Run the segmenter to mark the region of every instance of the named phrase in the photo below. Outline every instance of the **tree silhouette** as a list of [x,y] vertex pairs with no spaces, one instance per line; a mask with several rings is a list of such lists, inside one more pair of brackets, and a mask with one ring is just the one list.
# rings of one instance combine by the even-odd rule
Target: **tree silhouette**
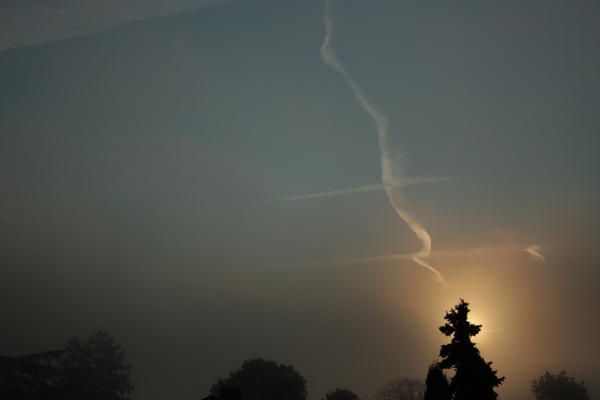
[[130,374],[131,366],[124,364],[124,352],[121,346],[116,344],[111,336],[104,332],[99,331],[83,342],[76,338],[71,339],[65,346],[65,355],[60,364],[61,372],[64,378],[65,399],[112,400],[128,400],[133,387],[130,382]]
[[450,386],[454,400],[494,400],[498,397],[494,389],[504,381],[504,377],[498,377],[495,370],[491,368],[491,362],[486,362],[475,345],[470,339],[481,331],[481,325],[471,324],[468,320],[468,315],[470,311],[468,303],[461,299],[459,304],[445,314],[446,323],[438,329],[447,336],[452,336],[451,342],[441,346],[440,353],[441,360],[439,366],[443,369],[454,369],[455,373],[451,381]]
[[567,376],[567,372],[563,370],[556,375],[552,374],[547,371],[539,378],[532,381],[532,392],[534,393],[536,400],[589,400],[587,389],[583,381],[578,382],[572,377]]
[[[240,388],[236,386],[223,386],[220,388],[218,400],[242,400]],[[216,398],[218,397],[214,396],[212,396]]]
[[452,394],[448,380],[441,367],[436,363],[434,363],[429,366],[426,382],[426,388],[424,398],[424,400],[451,400]]
[[328,392],[325,396],[324,400],[360,400],[359,396],[350,390],[346,389],[336,388],[336,389]]
[[245,361],[239,369],[231,373],[229,377],[225,379],[219,379],[210,389],[211,394],[215,396],[219,396],[223,387],[238,387],[240,391],[243,400],[306,400],[307,395],[306,384],[306,380],[291,366],[277,363],[259,358]]
[[425,386],[421,381],[409,378],[402,378],[393,380],[385,384],[375,395],[376,400],[422,400],[424,396]]
[[65,352],[58,350],[32,354],[24,356],[14,357],[0,356],[0,399],[9,399],[13,400],[24,399],[60,399],[59,384],[62,380],[57,366],[60,358]]

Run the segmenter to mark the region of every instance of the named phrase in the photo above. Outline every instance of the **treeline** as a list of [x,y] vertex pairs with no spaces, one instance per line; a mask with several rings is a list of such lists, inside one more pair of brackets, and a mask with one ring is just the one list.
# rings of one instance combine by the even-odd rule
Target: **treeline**
[[132,367],[124,362],[124,351],[120,345],[116,344],[111,336],[100,330],[85,341],[75,338],[68,341],[63,349],[17,357],[0,356],[0,399],[13,400],[127,400],[133,388],[130,377]]
[[[133,387],[131,383],[131,366],[125,363],[125,352],[107,333],[100,331],[84,341],[75,338],[67,342],[63,349],[19,357],[0,357],[0,399],[15,400],[129,400]],[[375,395],[375,400],[497,400],[496,388],[505,381],[481,355],[471,338],[480,332],[482,326],[469,323],[469,304],[462,300],[459,304],[445,314],[446,323],[439,330],[451,340],[440,347],[439,360],[429,367],[424,383],[417,379],[401,378],[387,383]],[[294,367],[259,358],[244,361],[240,368],[230,373],[227,377],[217,380],[209,389],[209,395],[203,400],[307,400],[306,380]],[[590,400],[585,383],[577,380],[562,371],[557,374],[546,373],[532,382],[531,390],[536,400]],[[349,389],[337,388],[327,393],[321,400],[360,400],[359,396]],[[450,379],[445,372],[452,371]]]
[[[482,326],[473,324],[467,319],[470,311],[468,302],[461,300],[459,304],[445,314],[446,323],[438,329],[450,339],[449,343],[442,345],[439,354],[439,360],[431,365],[426,374],[425,383],[417,379],[403,378],[389,382],[375,394],[375,400],[497,400],[496,388],[504,382],[505,377],[499,377],[491,362],[486,362],[471,339],[481,331]],[[211,395],[204,400],[306,400],[306,385],[304,379],[293,367],[259,359],[245,361],[239,369],[233,372],[226,379],[221,379],[210,388]],[[577,381],[563,371],[555,375],[547,372],[541,377],[532,381],[531,391],[536,400],[590,400],[585,383]],[[349,389],[337,388],[326,394],[322,400],[360,400],[358,396]],[[451,379],[446,375],[446,371],[451,371]]]

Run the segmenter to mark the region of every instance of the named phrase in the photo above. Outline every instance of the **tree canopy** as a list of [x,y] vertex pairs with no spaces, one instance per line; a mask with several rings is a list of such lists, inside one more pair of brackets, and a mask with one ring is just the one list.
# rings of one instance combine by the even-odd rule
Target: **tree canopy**
[[336,389],[328,392],[325,396],[324,400],[360,400],[359,396],[350,390],[346,389],[336,388]]
[[65,380],[65,390],[68,398],[82,398],[104,400],[128,400],[133,387],[130,381],[130,374],[131,366],[125,364],[124,360],[125,354],[121,346],[116,344],[111,336],[104,331],[99,331],[83,342],[76,338],[70,339],[65,348],[65,357],[61,360],[60,368]]
[[568,374],[564,370],[555,375],[547,371],[539,378],[532,381],[532,392],[534,393],[536,400],[589,400],[589,397],[586,385],[583,381],[578,382],[574,378],[567,375]]
[[17,400],[20,399],[35,399],[39,398],[50,399],[58,398],[57,390],[63,379],[57,367],[59,360],[63,355],[64,351],[58,350],[15,357],[0,356],[0,398]]
[[422,382],[416,379],[408,378],[400,378],[387,382],[375,395],[376,400],[422,400],[424,396],[425,386]]
[[227,378],[218,380],[210,389],[211,394],[219,396],[222,388],[227,387],[238,387],[240,391],[243,400],[306,400],[307,395],[306,382],[305,378],[291,366],[258,358],[245,361],[239,369],[231,373]]
[[127,400],[133,387],[130,382],[131,366],[124,364],[124,352],[107,333],[100,331],[83,342],[76,338],[72,339],[65,345],[64,350],[59,350],[16,357],[0,357],[0,398],[16,400],[78,400],[82,399],[93,400]]

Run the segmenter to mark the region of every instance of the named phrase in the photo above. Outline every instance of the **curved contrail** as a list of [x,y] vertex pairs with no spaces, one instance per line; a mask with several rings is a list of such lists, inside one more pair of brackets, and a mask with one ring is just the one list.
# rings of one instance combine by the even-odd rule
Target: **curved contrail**
[[394,183],[402,178],[402,173],[400,167],[394,168],[394,163],[389,149],[388,136],[388,124],[387,117],[372,104],[356,81],[347,71],[337,57],[332,44],[333,40],[334,21],[330,11],[332,0],[325,0],[324,22],[325,26],[325,34],[321,49],[323,61],[343,78],[362,107],[375,123],[378,136],[381,164],[381,182],[390,203],[398,215],[409,227],[421,242],[422,246],[420,251],[411,257],[414,262],[432,272],[439,282],[447,286],[445,279],[439,271],[426,262],[431,252],[431,237],[421,222],[402,205],[400,195],[394,188]]

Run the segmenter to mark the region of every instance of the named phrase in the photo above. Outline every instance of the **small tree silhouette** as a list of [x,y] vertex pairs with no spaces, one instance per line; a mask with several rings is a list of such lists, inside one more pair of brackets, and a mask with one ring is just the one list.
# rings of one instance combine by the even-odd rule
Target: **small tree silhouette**
[[376,393],[375,398],[377,400],[422,400],[425,392],[425,386],[420,380],[409,378],[400,378],[388,382]]
[[589,396],[587,392],[587,388],[583,381],[578,382],[572,377],[567,376],[566,370],[565,372],[564,370],[555,375],[547,371],[539,378],[532,381],[532,392],[534,393],[536,400],[589,400]]
[[65,399],[112,400],[128,400],[133,387],[130,381],[130,374],[131,366],[124,364],[124,351],[121,346],[116,344],[111,336],[102,331],[98,331],[85,342],[82,342],[76,338],[70,340],[65,347],[64,357],[61,361],[60,369],[64,379]]
[[325,396],[324,400],[360,400],[359,396],[350,390],[346,389],[336,388],[336,389],[328,392]]
[[438,365],[443,369],[454,369],[455,374],[451,381],[450,386],[454,400],[494,400],[498,397],[494,389],[504,381],[504,377],[497,377],[497,372],[491,368],[491,362],[486,362],[475,345],[470,339],[481,331],[481,325],[471,324],[468,320],[468,315],[470,311],[468,303],[461,299],[459,304],[445,314],[446,323],[438,329],[447,336],[452,336],[451,342],[441,346],[440,355],[442,359]]
[[434,363],[429,366],[426,382],[426,388],[424,398],[424,400],[451,400],[452,394],[448,380],[441,367],[436,363]]

